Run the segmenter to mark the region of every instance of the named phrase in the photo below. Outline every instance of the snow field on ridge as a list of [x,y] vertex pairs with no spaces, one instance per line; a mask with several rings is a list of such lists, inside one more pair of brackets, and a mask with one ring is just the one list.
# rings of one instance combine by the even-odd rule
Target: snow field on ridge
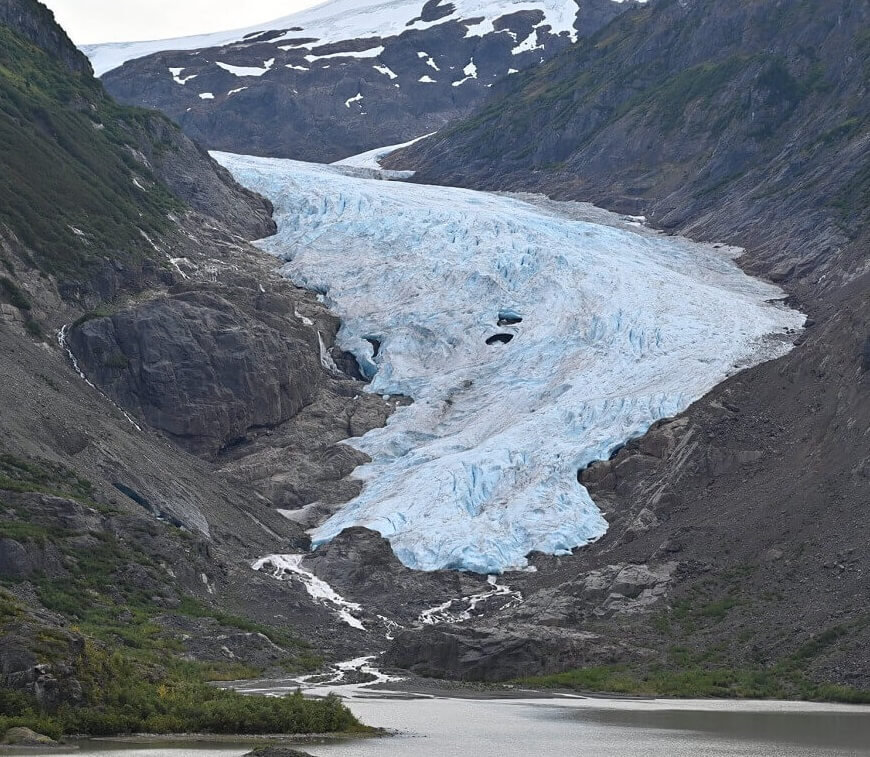
[[579,10],[575,0],[450,0],[453,12],[435,21],[423,22],[419,17],[425,0],[333,0],[287,16],[243,29],[162,40],[87,45],[82,48],[91,61],[98,77],[120,66],[125,62],[163,51],[201,49],[256,41],[255,37],[245,38],[257,32],[279,29],[291,29],[286,34],[268,41],[277,45],[294,38],[307,37],[318,38],[308,47],[361,38],[397,36],[408,30],[422,30],[454,20],[483,19],[470,28],[467,36],[482,36],[495,30],[492,22],[504,15],[527,10],[542,10],[545,15],[544,23],[552,27],[552,34],[566,33],[576,40],[574,25]]
[[415,403],[396,410],[385,427],[348,442],[373,459],[354,473],[365,483],[361,494],[312,532],[315,545],[325,543],[349,526],[364,526],[385,535],[403,564],[421,570],[452,568],[491,574],[525,567],[531,550],[557,555],[600,538],[608,524],[578,480],[577,472],[664,417],[675,415],[735,371],[783,354],[792,347],[783,332],[801,328],[804,316],[771,301],[784,296],[776,286],[744,275],[732,260],[733,251],[658,234],[583,204],[532,202],[504,195],[352,177],[341,167],[215,153],[240,182],[273,200],[279,234],[258,244],[287,262],[282,271],[297,284],[318,291],[343,321],[337,344],[353,353],[372,380],[370,392],[411,396]]

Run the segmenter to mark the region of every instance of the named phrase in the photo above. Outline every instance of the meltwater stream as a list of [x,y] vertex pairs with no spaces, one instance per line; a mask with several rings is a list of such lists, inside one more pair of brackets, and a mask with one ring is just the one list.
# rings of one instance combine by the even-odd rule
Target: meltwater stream
[[678,413],[733,372],[787,352],[804,316],[781,305],[781,289],[743,274],[733,261],[736,250],[657,234],[634,221],[584,205],[354,177],[345,168],[216,153],[240,182],[273,200],[279,232],[259,245],[286,261],[283,272],[297,284],[315,290],[343,320],[338,346],[354,353],[377,394],[411,396],[413,404],[397,409],[386,426],[351,442],[373,459],[354,473],[366,484],[361,494],[313,532],[314,544],[327,542],[347,527],[361,525],[385,535],[402,563],[417,569],[457,568],[490,574],[525,567],[528,552],[562,553],[601,537],[608,525],[578,479],[578,471],[644,431],[656,420]]

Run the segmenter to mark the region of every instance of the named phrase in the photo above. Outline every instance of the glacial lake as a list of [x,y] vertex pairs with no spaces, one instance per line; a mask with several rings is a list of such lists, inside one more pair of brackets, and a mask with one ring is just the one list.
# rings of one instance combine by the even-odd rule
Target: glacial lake
[[[870,754],[870,708],[806,703],[762,702],[579,699],[506,700],[439,698],[414,699],[375,696],[351,699],[348,703],[359,717],[369,724],[399,731],[398,735],[383,738],[303,745],[298,747],[320,757],[507,757],[530,755],[544,757],[850,757]],[[249,751],[250,746],[227,744],[160,744],[136,745],[89,741],[77,750],[54,750],[50,754],[91,755],[102,757],[239,757]]]

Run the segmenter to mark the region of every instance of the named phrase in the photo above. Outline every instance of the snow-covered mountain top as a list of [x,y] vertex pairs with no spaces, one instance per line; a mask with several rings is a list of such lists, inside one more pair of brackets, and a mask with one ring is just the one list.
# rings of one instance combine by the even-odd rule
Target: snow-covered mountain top
[[[286,32],[267,39],[270,44],[281,45],[294,38],[314,38],[317,45],[362,38],[396,36],[405,31],[426,29],[451,21],[467,22],[469,36],[482,36],[494,31],[493,22],[506,15],[524,11],[540,11],[544,13],[543,23],[551,27],[554,34],[566,34],[574,41],[576,34],[574,27],[578,11],[578,0],[414,0],[331,0],[323,4],[273,21],[238,30],[164,40],[89,45],[82,48],[91,60],[96,74],[100,76],[128,61],[162,51],[203,49],[241,43],[263,42],[268,33],[278,30]],[[624,0],[611,0],[619,4]]]

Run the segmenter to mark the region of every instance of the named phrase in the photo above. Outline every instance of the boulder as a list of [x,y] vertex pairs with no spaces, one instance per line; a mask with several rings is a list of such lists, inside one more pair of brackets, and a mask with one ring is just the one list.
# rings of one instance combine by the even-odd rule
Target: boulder
[[26,727],[15,727],[8,730],[5,735],[2,743],[6,745],[26,747],[58,746],[58,742],[47,736],[36,732]]

